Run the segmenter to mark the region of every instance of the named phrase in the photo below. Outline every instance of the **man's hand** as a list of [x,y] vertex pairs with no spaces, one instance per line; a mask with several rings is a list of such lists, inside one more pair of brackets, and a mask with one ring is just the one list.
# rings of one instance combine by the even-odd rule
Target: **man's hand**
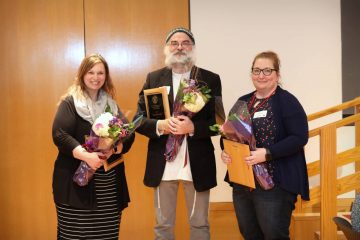
[[162,134],[169,134],[170,130],[169,127],[169,123],[170,119],[167,119],[163,120],[158,120],[157,123],[158,131]]
[[190,118],[186,116],[182,115],[175,117],[171,117],[169,123],[170,127],[169,128],[171,133],[175,135],[179,135],[192,134],[194,133],[194,125]]

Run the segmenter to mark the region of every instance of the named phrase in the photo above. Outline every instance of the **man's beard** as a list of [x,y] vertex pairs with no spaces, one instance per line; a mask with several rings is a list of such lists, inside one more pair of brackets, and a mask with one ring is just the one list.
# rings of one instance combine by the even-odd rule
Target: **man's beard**
[[169,46],[165,46],[164,50],[165,58],[165,65],[169,68],[171,69],[172,68],[176,65],[181,65],[187,69],[188,71],[195,63],[195,51],[194,47],[191,51],[184,51],[186,50],[180,51],[178,51],[170,52],[170,50]]

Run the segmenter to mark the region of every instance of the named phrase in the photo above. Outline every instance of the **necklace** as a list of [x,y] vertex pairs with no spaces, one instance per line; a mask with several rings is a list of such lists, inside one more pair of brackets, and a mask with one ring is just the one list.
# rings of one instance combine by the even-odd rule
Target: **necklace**
[[[258,102],[258,100],[255,104],[256,94],[256,92],[254,93],[250,102],[248,108],[250,112],[250,116],[254,114],[257,110],[267,102],[271,96],[275,94],[275,89],[268,97],[263,100],[264,101]],[[253,106],[254,108],[254,109],[252,112],[251,109]]]

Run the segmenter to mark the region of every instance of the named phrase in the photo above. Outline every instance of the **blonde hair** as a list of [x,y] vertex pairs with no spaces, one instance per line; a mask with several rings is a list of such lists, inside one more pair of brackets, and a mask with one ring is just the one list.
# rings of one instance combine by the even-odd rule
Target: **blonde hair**
[[105,71],[105,81],[102,87],[100,88],[103,90],[113,98],[115,98],[115,89],[110,76],[108,63],[106,61],[100,54],[91,54],[83,59],[78,69],[78,71],[75,79],[73,83],[68,89],[66,93],[60,98],[60,101],[66,98],[67,96],[72,95],[78,97],[85,97],[86,94],[87,96],[86,90],[86,86],[84,81],[84,77],[96,64],[101,63],[104,65]]

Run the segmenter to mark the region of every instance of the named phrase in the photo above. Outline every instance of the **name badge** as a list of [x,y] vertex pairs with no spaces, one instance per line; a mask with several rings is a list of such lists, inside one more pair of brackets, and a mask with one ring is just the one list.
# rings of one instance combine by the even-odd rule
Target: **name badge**
[[265,110],[261,111],[255,112],[253,118],[262,118],[267,116],[267,110]]

